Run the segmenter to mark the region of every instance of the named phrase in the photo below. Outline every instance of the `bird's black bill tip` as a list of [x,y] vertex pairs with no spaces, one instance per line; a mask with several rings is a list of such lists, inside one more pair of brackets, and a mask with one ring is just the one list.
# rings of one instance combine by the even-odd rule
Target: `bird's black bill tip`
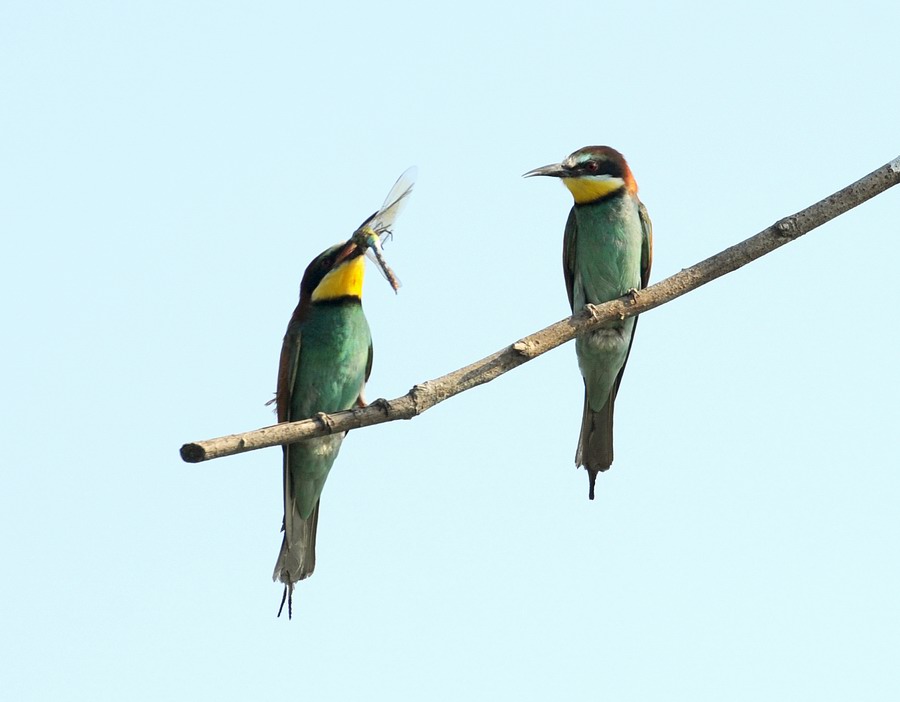
[[534,169],[524,173],[522,177],[544,176],[555,177],[565,177],[569,172],[564,168],[562,164],[551,164],[549,165]]

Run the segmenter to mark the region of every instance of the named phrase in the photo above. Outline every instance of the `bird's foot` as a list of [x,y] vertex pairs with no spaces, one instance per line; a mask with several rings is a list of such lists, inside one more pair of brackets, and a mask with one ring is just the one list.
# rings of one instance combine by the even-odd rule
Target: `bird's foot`
[[332,429],[334,425],[334,421],[330,415],[323,412],[317,412],[314,416],[324,427],[328,429]]
[[384,398],[378,398],[369,405],[379,409],[386,415],[388,414],[390,409],[390,405],[389,401]]

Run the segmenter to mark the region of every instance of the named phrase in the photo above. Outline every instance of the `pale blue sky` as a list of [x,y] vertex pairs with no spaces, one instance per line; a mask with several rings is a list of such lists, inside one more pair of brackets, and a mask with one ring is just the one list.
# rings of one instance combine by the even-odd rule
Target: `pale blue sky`
[[900,189],[888,193],[739,272],[643,317],[617,405],[616,462],[589,503],[586,476],[572,467],[583,401],[572,344],[414,419],[351,433],[324,492],[316,574],[296,590],[294,622],[274,618],[282,590],[269,579],[281,540],[281,451],[270,449],[197,466],[179,461],[181,443],[269,425],[280,341],[307,262],[371,214],[407,165],[419,166],[418,186],[386,252],[404,285],[398,296],[370,269],[364,302],[376,343],[368,397],[394,397],[567,315],[559,252],[570,197],[558,183],[519,176],[592,142],[613,145],[628,157],[655,226],[654,282],[720,250],[847,184],[900,154],[896,2],[614,3],[424,3],[50,2],[6,0],[0,7],[0,221],[6,250],[0,288],[5,323],[0,615],[0,698],[12,700],[847,700],[893,700],[900,696],[900,519],[896,440]]

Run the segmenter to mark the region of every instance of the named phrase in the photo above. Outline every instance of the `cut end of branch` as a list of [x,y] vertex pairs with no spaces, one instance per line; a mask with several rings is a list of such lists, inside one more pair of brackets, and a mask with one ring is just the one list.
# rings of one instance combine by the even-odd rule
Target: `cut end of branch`
[[198,463],[204,461],[206,458],[206,454],[205,450],[201,445],[194,443],[188,443],[181,446],[180,453],[182,460],[189,463]]
[[541,353],[538,347],[539,345],[530,342],[524,339],[522,339],[512,344],[511,349],[517,354],[526,358],[531,358],[535,357]]

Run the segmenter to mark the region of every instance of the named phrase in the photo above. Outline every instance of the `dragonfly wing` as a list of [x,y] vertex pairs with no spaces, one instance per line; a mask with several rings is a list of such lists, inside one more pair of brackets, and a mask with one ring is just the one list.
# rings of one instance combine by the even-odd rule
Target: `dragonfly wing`
[[366,223],[379,234],[390,230],[406,203],[414,185],[418,169],[414,166],[407,169],[398,179],[388,194],[382,206]]

